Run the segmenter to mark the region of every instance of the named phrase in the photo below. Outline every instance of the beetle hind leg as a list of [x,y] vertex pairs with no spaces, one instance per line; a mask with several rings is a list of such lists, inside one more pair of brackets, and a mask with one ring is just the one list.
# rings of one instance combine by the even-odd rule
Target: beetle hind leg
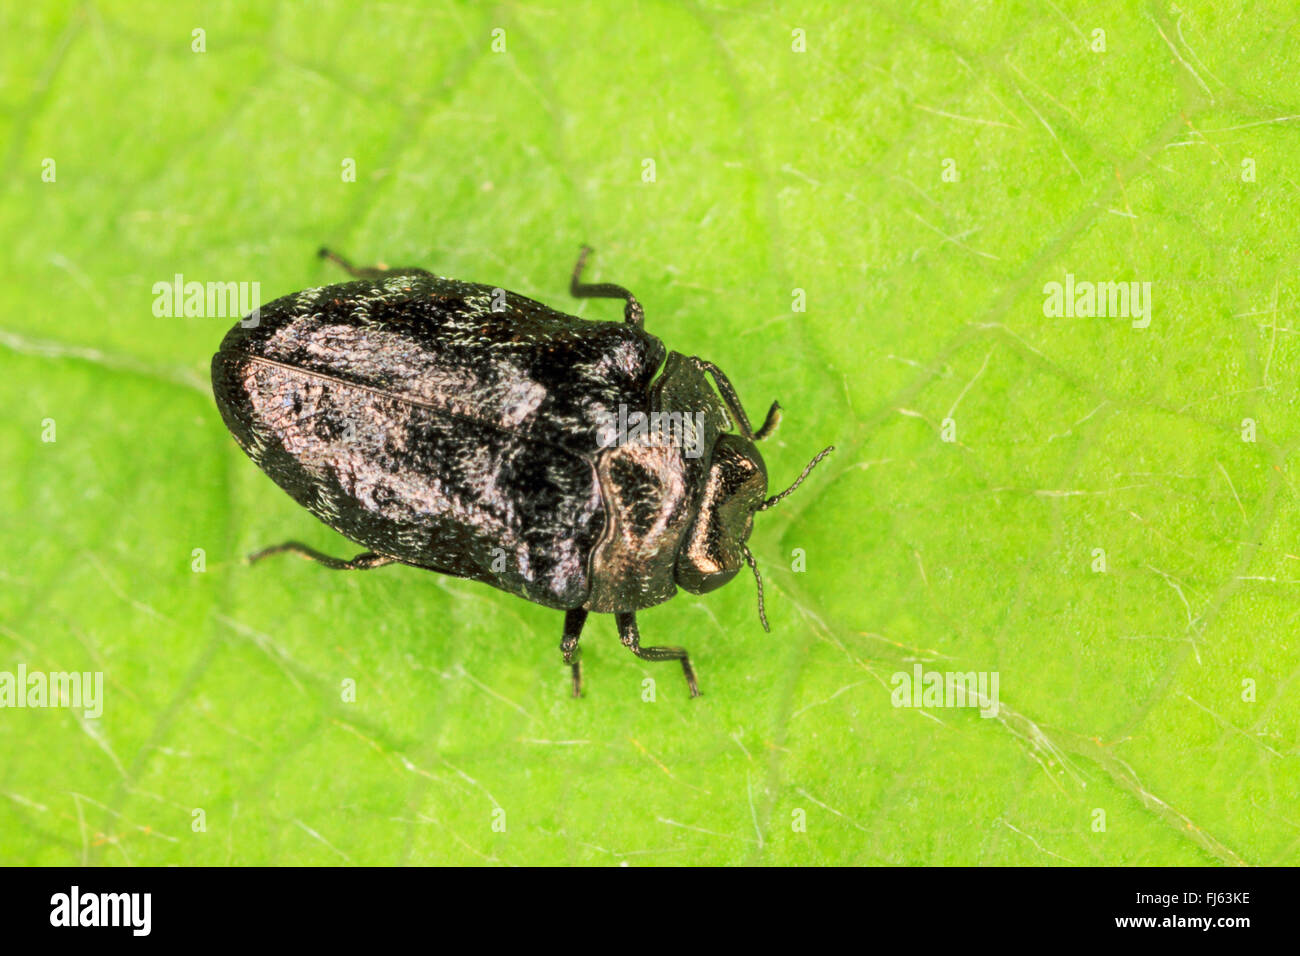
[[625,300],[625,322],[637,328],[642,328],[644,324],[644,309],[632,293],[624,287],[611,283],[581,283],[580,279],[587,257],[592,251],[590,247],[584,245],[581,250],[571,278],[570,293],[575,298],[591,297],[596,298],[621,298]]
[[358,267],[342,256],[325,247],[321,247],[318,251],[318,257],[330,260],[338,265],[351,275],[358,278],[381,278],[406,275],[418,275],[432,277],[432,273],[418,267],[406,267],[395,269],[381,266],[367,267]]
[[566,611],[563,638],[560,646],[565,663],[571,666],[572,674],[572,693],[575,698],[580,697],[582,684],[579,642],[582,630],[588,615],[588,610],[580,608]]
[[373,552],[366,552],[359,554],[350,560],[339,559],[325,554],[297,541],[290,541],[266,548],[249,556],[248,563],[252,564],[266,557],[279,553],[292,552],[335,570],[366,570],[384,566],[396,562],[393,558]]
[[680,660],[691,698],[700,696],[697,679],[687,651],[680,647],[642,647],[634,613],[615,613],[616,620],[621,642],[639,659],[650,661],[659,661]]

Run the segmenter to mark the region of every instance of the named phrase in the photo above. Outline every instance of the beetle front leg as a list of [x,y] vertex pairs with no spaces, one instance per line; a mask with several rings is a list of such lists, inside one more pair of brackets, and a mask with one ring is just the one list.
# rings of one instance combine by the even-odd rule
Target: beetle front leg
[[750,421],[742,406],[737,392],[725,374],[714,364],[694,356],[691,360],[699,370],[712,376],[728,410],[735,420],[741,435],[752,440],[766,436],[775,426],[774,415],[778,415],[779,405],[774,403],[757,435],[753,430]]
[[698,358],[691,359],[701,371],[712,375],[720,393],[741,434],[756,441],[769,437],[778,425],[781,417],[781,406],[774,400],[768,411],[763,423],[757,431],[753,430],[734,387],[724,373],[714,364]]
[[571,665],[573,693],[574,698],[581,696],[581,673],[579,640],[588,615],[587,609],[578,608],[566,611],[563,639],[560,646],[565,663]]
[[781,406],[775,400],[772,404],[762,425],[754,434],[754,440],[762,440],[770,436],[780,422],[781,416]]
[[278,545],[266,548],[249,556],[248,563],[252,564],[266,557],[279,553],[292,552],[333,569],[344,570],[367,570],[394,563],[396,559],[373,552],[364,552],[349,560],[334,558],[297,541],[289,541]]
[[680,647],[641,647],[639,634],[634,613],[615,613],[616,621],[621,641],[634,655],[643,660],[654,661],[680,660],[691,697],[700,696],[695,673],[686,650]]

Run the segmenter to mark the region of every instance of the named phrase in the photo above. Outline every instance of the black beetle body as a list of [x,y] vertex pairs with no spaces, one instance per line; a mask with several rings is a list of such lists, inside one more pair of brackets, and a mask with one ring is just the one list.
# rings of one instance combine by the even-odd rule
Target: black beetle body
[[[574,693],[581,692],[576,643],[588,611],[615,613],[623,643],[644,659],[680,659],[693,695],[699,693],[688,656],[681,648],[640,648],[634,613],[669,599],[679,585],[698,594],[726,582],[750,556],[745,545],[755,511],[765,508],[766,470],[753,441],[772,430],[778,405],[755,435],[726,377],[709,364],[668,350],[643,328],[640,304],[620,286],[579,284],[583,258],[574,271],[573,294],[626,298],[625,323],[585,321],[498,288],[436,277],[421,269],[356,269],[322,249],[359,279],[281,297],[229,331],[212,361],[213,390],[222,418],[242,448],[280,487],[329,526],[370,550],[350,561],[335,560],[292,541],[253,557],[291,549],[335,568],[362,569],[398,562],[492,585],[542,605],[567,611],[562,651],[573,668]],[[643,427],[625,435],[627,424],[669,423],[668,432]],[[705,374],[713,374],[723,399],[711,388]]]

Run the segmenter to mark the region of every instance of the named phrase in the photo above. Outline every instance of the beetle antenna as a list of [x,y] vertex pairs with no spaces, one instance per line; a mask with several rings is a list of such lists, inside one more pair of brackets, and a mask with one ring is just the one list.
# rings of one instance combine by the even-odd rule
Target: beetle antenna
[[759,617],[765,631],[770,633],[770,628],[765,613],[762,579],[753,556],[747,546],[742,544],[742,550],[746,560],[755,577],[757,586],[758,608]]
[[769,509],[794,492],[817,464],[825,457],[834,450],[834,446],[829,446],[816,455],[803,470],[799,477],[787,489],[763,502],[756,510],[760,511]]

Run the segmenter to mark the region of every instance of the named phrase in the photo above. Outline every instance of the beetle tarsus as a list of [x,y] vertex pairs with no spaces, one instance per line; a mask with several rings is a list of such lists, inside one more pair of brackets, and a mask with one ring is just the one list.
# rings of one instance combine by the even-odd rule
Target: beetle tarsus
[[581,696],[582,683],[580,657],[579,640],[589,612],[581,608],[566,611],[563,639],[560,646],[565,663],[571,665],[573,696],[576,698]]
[[774,401],[769,409],[764,422],[754,434],[754,440],[762,440],[770,436],[775,430],[781,419],[781,407],[778,401]]
[[318,251],[318,256],[331,261],[338,265],[349,274],[358,278],[384,278],[408,275],[419,275],[432,277],[432,273],[427,270],[416,267],[408,267],[395,269],[382,265],[378,265],[371,267],[356,267],[347,259],[326,247],[322,246]]
[[379,267],[356,267],[350,261],[326,247],[322,246],[318,252],[318,256],[333,262],[349,274],[359,278],[371,278],[383,275],[387,271]]
[[262,559],[278,553],[292,552],[332,569],[341,570],[368,570],[394,563],[395,559],[375,552],[364,552],[349,560],[334,558],[297,541],[290,541],[269,547],[248,556],[247,562],[251,565]]
[[570,292],[576,298],[590,297],[595,298],[621,298],[626,300],[625,311],[625,322],[637,328],[642,328],[644,324],[644,309],[632,293],[624,287],[611,283],[582,284],[580,279],[587,257],[592,251],[591,247],[583,245],[571,277]]
[[635,613],[616,613],[616,619],[621,641],[639,659],[650,661],[662,661],[677,660],[681,662],[685,678],[692,698],[700,696],[697,679],[687,651],[683,648],[670,646],[654,647],[642,647],[635,619]]

